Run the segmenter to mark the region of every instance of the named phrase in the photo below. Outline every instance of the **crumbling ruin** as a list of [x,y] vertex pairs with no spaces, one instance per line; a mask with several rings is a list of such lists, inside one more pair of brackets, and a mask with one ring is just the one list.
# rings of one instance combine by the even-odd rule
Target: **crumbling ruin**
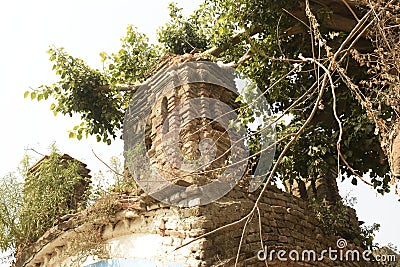
[[[243,233],[243,223],[221,230],[192,242],[196,238],[217,228],[232,223],[246,216],[253,207],[260,190],[249,193],[245,185],[241,184],[219,199],[207,205],[184,207],[170,206],[154,199],[143,193],[139,196],[127,193],[119,196],[117,202],[119,209],[105,219],[100,219],[95,223],[101,233],[102,242],[107,245],[110,258],[128,258],[134,260],[146,259],[153,264],[148,266],[169,266],[174,263],[180,266],[234,266],[237,257],[239,266],[268,266],[260,257],[265,255],[270,266],[376,266],[371,262],[366,262],[362,256],[363,250],[350,241],[342,237],[325,233],[305,199],[284,192],[272,185],[261,198],[257,211]],[[174,167],[169,166],[162,153],[160,133],[166,117],[178,104],[192,97],[200,98],[205,97],[215,98],[232,106],[237,105],[234,95],[215,85],[201,84],[188,84],[177,88],[169,94],[162,97],[153,108],[146,127],[146,149],[154,164],[166,174],[167,180],[187,186],[206,183],[216,178],[218,173],[210,172],[209,176],[190,176],[186,179],[181,179],[182,172]],[[75,258],[67,253],[70,247],[69,240],[77,237],[88,228],[89,222],[76,225],[75,217],[85,217],[88,213],[84,212],[73,216],[67,216],[35,243],[29,251],[25,251],[17,260],[16,266],[72,266]],[[219,137],[213,140],[217,143],[217,155],[223,155],[223,150],[230,146],[229,141],[217,124],[211,124],[206,120],[198,119],[180,128],[183,138],[179,148],[189,157],[199,157],[199,141],[206,136]],[[347,215],[348,228],[356,234],[361,233],[354,209],[349,208]],[[90,256],[85,262],[79,262],[78,265],[89,266],[100,259]],[[222,167],[228,158],[223,156],[210,168]],[[333,260],[324,251],[329,249],[337,251],[337,259]],[[204,107],[204,110],[196,110],[199,114],[209,112],[210,107]],[[198,134],[200,127],[205,126],[206,131]],[[286,256],[277,254],[279,250],[286,251]],[[170,61],[179,63],[182,56]]]

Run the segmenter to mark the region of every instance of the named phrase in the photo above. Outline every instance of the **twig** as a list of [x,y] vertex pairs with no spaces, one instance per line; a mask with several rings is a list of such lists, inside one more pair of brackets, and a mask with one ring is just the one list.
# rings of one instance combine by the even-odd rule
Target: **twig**
[[359,18],[358,17],[352,8],[347,2],[346,0],[342,0],[342,1],[350,12],[351,12],[354,18],[358,21],[359,21]]
[[28,150],[35,152],[35,153],[40,155],[41,156],[45,157],[46,155],[39,152],[32,148],[26,148],[25,151],[30,151]]
[[351,172],[363,182],[368,185],[371,186],[372,186],[374,185],[364,179],[360,174],[356,173],[356,172],[349,164],[340,151],[339,155],[343,162]]
[[284,11],[295,19],[301,23],[305,26],[307,27],[307,29],[311,30],[311,28],[302,20],[295,15],[293,14],[289,11],[283,8],[281,9]]
[[112,168],[99,157],[96,154],[92,148],[92,152],[97,159],[101,162],[109,169],[114,173],[119,176],[123,176],[122,177],[125,175],[119,173],[115,170]]
[[231,47],[239,43],[244,40],[244,39],[247,35],[251,35],[252,36],[260,32],[261,29],[257,27],[253,27],[248,32],[247,29],[246,29],[240,32],[235,35],[228,41],[217,47],[213,47],[201,53],[200,55],[208,55],[217,56],[221,54],[223,52],[227,50]]
[[246,221],[242,231],[241,237],[240,239],[238,248],[235,262],[235,266],[237,266],[239,260],[240,252],[243,242],[246,229],[248,224],[252,219],[254,215],[254,213],[253,212]]
[[232,227],[242,223],[252,214],[250,213],[247,214],[247,215],[238,220],[233,222],[217,228],[201,235],[181,245],[177,246],[174,250],[175,251],[188,245],[202,238],[204,238],[213,234],[220,231],[226,230]]
[[[118,84],[114,86],[114,89],[117,91],[122,91],[120,92],[126,91],[130,91],[128,92],[135,91],[140,87],[143,85],[141,84],[135,84],[131,85],[123,84]],[[98,87],[97,87],[92,90],[97,91],[104,91],[106,92],[111,91],[111,86],[109,85],[103,85]]]
[[342,139],[343,131],[342,125],[340,120],[337,114],[336,103],[336,98],[335,87],[330,73],[328,69],[320,63],[314,59],[312,58],[305,58],[301,56],[298,56],[303,60],[312,62],[317,65],[324,70],[329,79],[332,94],[333,98],[333,113],[336,121],[337,121],[339,128],[339,134],[337,142],[337,150],[338,156],[337,154],[338,159],[337,166],[337,172],[340,178],[341,173],[340,172],[340,162],[339,157],[341,153],[340,150],[340,144]]

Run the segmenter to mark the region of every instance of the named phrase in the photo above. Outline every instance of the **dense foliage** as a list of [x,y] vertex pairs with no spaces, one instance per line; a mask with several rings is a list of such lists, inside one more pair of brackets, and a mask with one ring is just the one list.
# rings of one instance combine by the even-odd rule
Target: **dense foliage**
[[[0,200],[0,250],[17,249],[21,249],[35,241],[63,215],[75,212],[81,208],[85,208],[86,193],[75,203],[76,191],[80,186],[89,184],[88,180],[80,175],[82,171],[82,167],[81,163],[75,160],[62,160],[62,156],[54,152],[42,161],[34,171],[28,170],[29,162],[26,158],[19,174],[12,173],[0,180],[0,193],[2,197]],[[84,191],[88,192],[89,187]]]
[[[52,48],[49,52],[56,72],[60,77],[59,83],[41,87],[24,95],[39,100],[52,96],[56,101],[50,108],[56,112],[70,115],[79,113],[83,121],[70,132],[70,136],[80,139],[84,136],[95,135],[99,141],[110,143],[121,128],[124,111],[136,85],[150,75],[163,55],[169,53],[180,54],[201,51],[214,51],[210,54],[213,59],[225,62],[240,62],[238,69],[255,81],[276,114],[286,113],[290,118],[290,123],[277,124],[278,138],[301,131],[301,135],[286,152],[277,171],[277,175],[289,181],[301,179],[307,181],[320,175],[330,173],[335,176],[342,174],[351,178],[354,185],[363,174],[369,174],[373,186],[381,193],[388,192],[391,179],[387,156],[381,148],[382,131],[376,128],[377,116],[366,109],[366,99],[375,99],[377,88],[366,82],[378,77],[376,67],[373,72],[365,62],[365,57],[359,55],[376,49],[365,34],[351,36],[347,27],[339,21],[335,25],[329,24],[330,15],[333,11],[313,3],[312,8],[313,15],[304,15],[305,3],[295,1],[259,1],[207,0],[190,17],[184,17],[176,5],[170,4],[170,20],[158,30],[159,45],[149,44],[147,38],[132,27],[128,27],[127,35],[122,40],[121,50],[114,54],[100,53],[105,66],[102,71],[92,69],[81,60],[70,56],[63,49]],[[389,101],[379,101],[379,121],[390,121],[397,116]],[[317,101],[324,77],[325,71],[321,66],[329,70],[335,89],[324,90],[321,99]],[[363,5],[360,9],[351,10],[354,16],[364,16],[369,8],[375,8],[379,14],[380,8],[392,10],[383,2],[378,6]],[[370,93],[362,102],[354,89],[356,85],[362,88],[363,84],[369,84]],[[288,138],[277,144],[277,156],[284,150],[290,139]],[[369,43],[367,50],[357,50],[356,43],[360,39]],[[303,21],[295,16],[295,12],[304,16]],[[333,57],[340,50],[340,61]],[[320,25],[311,19],[314,14]],[[222,49],[212,50],[214,46]],[[307,61],[300,58],[312,58]],[[316,102],[318,109],[314,110]]]
[[122,127],[124,112],[131,94],[127,88],[120,88],[120,84],[131,84],[142,81],[159,56],[158,51],[154,45],[149,45],[147,37],[135,31],[133,27],[129,26],[125,37],[121,39],[122,46],[120,52],[109,55],[101,53],[101,58],[104,63],[103,71],[91,69],[85,62],[66,53],[63,48],[50,48],[48,52],[53,63],[53,69],[60,78],[60,82],[50,85],[44,85],[33,91],[25,93],[25,97],[38,100],[47,99],[50,95],[57,101],[49,107],[55,114],[60,113],[71,116],[76,113],[81,115],[82,123],[76,126],[69,132],[69,136],[80,140],[83,136],[94,135],[100,141],[110,144],[112,139],[116,139],[118,130]]

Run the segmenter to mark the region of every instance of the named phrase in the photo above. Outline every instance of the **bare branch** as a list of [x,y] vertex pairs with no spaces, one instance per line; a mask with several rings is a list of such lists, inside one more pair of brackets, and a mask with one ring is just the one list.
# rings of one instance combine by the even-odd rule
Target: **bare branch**
[[92,152],[97,159],[101,162],[109,169],[114,173],[119,176],[123,176],[122,177],[125,175],[119,173],[115,170],[112,168],[99,157],[97,155],[92,148]]
[[45,154],[41,153],[36,150],[32,148],[26,148],[25,151],[32,151],[39,155],[45,157],[43,156],[47,156]]

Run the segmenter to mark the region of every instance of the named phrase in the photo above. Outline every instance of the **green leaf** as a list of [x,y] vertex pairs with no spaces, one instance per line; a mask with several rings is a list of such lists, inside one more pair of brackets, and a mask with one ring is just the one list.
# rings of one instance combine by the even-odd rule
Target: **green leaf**
[[42,95],[44,94],[40,94],[37,96],[37,100],[38,102],[42,100],[44,96]]
[[36,92],[32,92],[31,94],[31,98],[32,100],[36,98]]
[[99,54],[101,58],[101,62],[105,62],[107,57],[107,56],[106,52],[100,52],[100,54]]
[[76,138],[76,134],[73,132],[69,132],[69,138]]
[[30,93],[31,92],[27,91],[24,93],[24,98],[27,98]]
[[54,110],[56,106],[53,102],[50,107],[50,110]]

